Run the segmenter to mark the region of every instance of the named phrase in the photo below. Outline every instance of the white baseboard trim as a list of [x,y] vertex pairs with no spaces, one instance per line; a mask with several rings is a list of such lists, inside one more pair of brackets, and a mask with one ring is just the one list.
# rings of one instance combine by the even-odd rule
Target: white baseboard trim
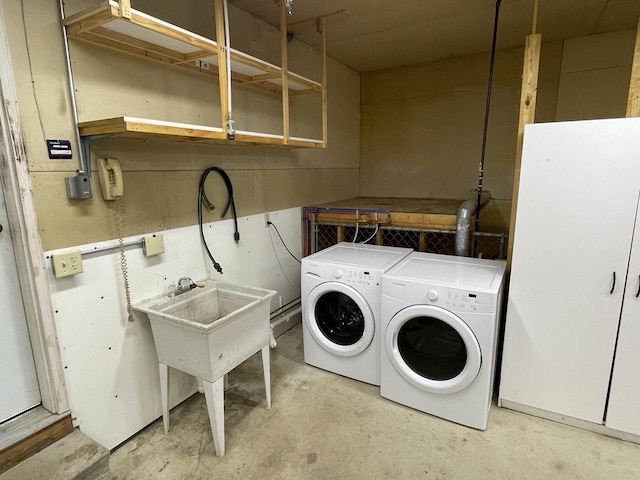
[[565,415],[555,413],[500,398],[498,400],[498,407],[505,408],[567,425],[633,443],[640,444],[640,435],[638,435],[609,428],[601,424],[597,424]]

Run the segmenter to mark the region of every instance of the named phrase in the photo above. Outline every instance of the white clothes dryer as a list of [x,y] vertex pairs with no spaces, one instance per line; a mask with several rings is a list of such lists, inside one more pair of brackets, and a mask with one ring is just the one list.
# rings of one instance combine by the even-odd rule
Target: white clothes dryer
[[348,243],[340,243],[302,259],[301,279],[304,359],[306,363],[353,379],[376,385],[380,384],[380,304],[383,273],[411,253],[412,249]]
[[396,402],[448,420],[481,430],[486,430],[492,396],[505,262],[416,252],[406,258],[383,276],[381,315],[381,396]]

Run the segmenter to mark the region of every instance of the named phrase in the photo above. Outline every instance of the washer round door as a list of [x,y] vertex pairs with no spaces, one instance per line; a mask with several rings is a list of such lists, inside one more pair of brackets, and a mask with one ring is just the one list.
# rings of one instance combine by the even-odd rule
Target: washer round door
[[416,387],[429,392],[446,394],[460,391],[472,384],[479,372],[482,360],[480,346],[474,334],[465,322],[450,311],[432,305],[414,305],[399,311],[388,324],[385,335],[386,352],[392,365],[401,376]]
[[306,325],[313,338],[327,351],[334,354],[344,356],[351,356],[359,354],[371,344],[375,331],[374,317],[370,307],[362,295],[354,289],[344,284],[337,282],[328,282],[315,287],[307,297],[304,316]]

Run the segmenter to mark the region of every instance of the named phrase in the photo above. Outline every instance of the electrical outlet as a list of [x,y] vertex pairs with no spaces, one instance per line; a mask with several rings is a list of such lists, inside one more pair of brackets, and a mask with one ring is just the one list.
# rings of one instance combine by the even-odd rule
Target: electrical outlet
[[64,253],[52,255],[52,260],[55,277],[60,278],[75,275],[83,272],[81,253],[80,251],[72,251]]
[[270,213],[265,213],[264,216],[264,227],[267,228],[269,227],[270,217]]
[[155,234],[151,235],[144,236],[144,241],[143,246],[144,252],[147,257],[156,255],[160,254],[164,252],[164,243],[162,234]]

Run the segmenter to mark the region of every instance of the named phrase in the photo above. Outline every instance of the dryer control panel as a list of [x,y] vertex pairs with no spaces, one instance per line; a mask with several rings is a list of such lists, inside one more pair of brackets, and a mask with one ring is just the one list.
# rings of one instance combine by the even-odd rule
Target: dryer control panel
[[496,304],[495,296],[489,295],[484,293],[438,287],[432,287],[426,286],[424,297],[425,303],[439,306],[448,310],[459,312],[482,313],[493,313],[496,308]]

